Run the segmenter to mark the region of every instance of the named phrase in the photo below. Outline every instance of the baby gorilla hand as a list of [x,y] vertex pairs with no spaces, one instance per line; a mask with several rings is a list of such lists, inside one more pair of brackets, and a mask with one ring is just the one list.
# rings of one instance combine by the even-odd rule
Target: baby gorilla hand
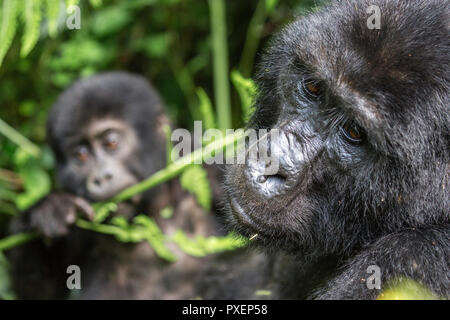
[[75,223],[77,216],[77,212],[79,212],[85,217],[92,220],[94,215],[94,211],[89,203],[83,199],[69,194],[61,193],[54,193],[49,195],[23,214],[27,215],[28,227],[44,235],[45,237],[52,238],[60,237],[68,234],[69,230],[69,226]]

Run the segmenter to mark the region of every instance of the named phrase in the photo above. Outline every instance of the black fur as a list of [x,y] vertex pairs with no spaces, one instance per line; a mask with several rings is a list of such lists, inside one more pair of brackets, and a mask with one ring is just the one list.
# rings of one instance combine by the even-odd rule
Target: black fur
[[[257,182],[249,181],[249,165],[234,165],[228,172],[226,182],[230,203],[229,220],[231,227],[248,236],[258,234],[255,242],[264,248],[283,249],[294,255],[279,282],[278,295],[283,298],[372,299],[378,297],[380,290],[369,290],[365,283],[367,267],[374,264],[381,268],[383,290],[395,279],[403,277],[411,278],[425,285],[440,297],[450,297],[449,131],[450,115],[450,36],[449,32],[450,6],[447,0],[351,0],[336,2],[291,24],[277,36],[263,59],[257,79],[260,90],[250,128],[278,128],[289,145],[282,156],[294,164],[281,175],[282,183],[294,185],[277,196],[268,198],[262,194]],[[370,15],[366,10],[371,4],[381,8],[381,30],[369,29],[365,23]],[[350,124],[355,124],[362,134],[361,141],[351,143],[342,131]],[[320,89],[317,98],[306,91],[305,85],[312,82]]]

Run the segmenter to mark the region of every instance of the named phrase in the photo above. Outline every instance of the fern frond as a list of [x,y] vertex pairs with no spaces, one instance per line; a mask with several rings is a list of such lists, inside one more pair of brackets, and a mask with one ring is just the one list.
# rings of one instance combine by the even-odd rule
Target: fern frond
[[202,116],[203,123],[206,129],[209,129],[216,128],[214,111],[212,105],[211,101],[209,98],[207,94],[202,88],[198,88],[196,92],[200,102],[199,106],[200,112]]
[[79,5],[80,0],[66,0],[66,8],[70,8],[68,7],[75,5]]
[[17,23],[16,19],[19,11],[20,2],[16,0],[3,0],[3,4],[1,13],[0,34],[0,66],[7,52],[11,45],[13,39],[15,35],[17,27]]
[[102,0],[90,0],[90,4],[95,8],[96,8],[102,5]]
[[58,30],[58,21],[60,10],[60,5],[61,5],[60,1],[54,0],[46,0],[46,16],[48,23],[48,33],[52,38],[56,37]]
[[22,58],[27,56],[34,47],[39,39],[40,31],[40,27],[42,19],[42,0],[25,0],[24,3],[24,9],[22,12],[22,18],[25,25],[24,31],[22,39],[22,46],[20,54]]

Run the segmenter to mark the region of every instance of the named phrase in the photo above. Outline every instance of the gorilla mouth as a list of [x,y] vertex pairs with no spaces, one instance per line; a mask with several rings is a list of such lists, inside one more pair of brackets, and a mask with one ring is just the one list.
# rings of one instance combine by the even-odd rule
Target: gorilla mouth
[[234,219],[239,226],[239,231],[243,232],[247,236],[252,238],[256,236],[260,238],[264,237],[267,230],[271,230],[274,226],[269,226],[262,222],[255,222],[253,218],[243,209],[236,199],[230,198],[229,204],[231,208],[231,212]]

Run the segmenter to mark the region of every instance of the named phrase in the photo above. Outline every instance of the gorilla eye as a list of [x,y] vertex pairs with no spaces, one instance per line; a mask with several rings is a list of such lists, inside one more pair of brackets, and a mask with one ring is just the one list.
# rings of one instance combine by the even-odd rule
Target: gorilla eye
[[117,150],[117,149],[119,145],[119,139],[118,134],[114,133],[111,133],[107,135],[105,139],[104,146],[107,149],[111,151]]
[[89,151],[87,147],[85,146],[79,146],[75,151],[75,156],[80,162],[84,162],[88,159],[89,155]]
[[345,124],[341,129],[343,135],[346,140],[353,144],[360,144],[364,141],[365,135],[364,130],[354,122],[352,122]]
[[302,82],[302,87],[303,91],[307,96],[308,98],[316,100],[320,95],[322,90],[321,89],[320,83],[316,80],[308,78],[305,78]]

